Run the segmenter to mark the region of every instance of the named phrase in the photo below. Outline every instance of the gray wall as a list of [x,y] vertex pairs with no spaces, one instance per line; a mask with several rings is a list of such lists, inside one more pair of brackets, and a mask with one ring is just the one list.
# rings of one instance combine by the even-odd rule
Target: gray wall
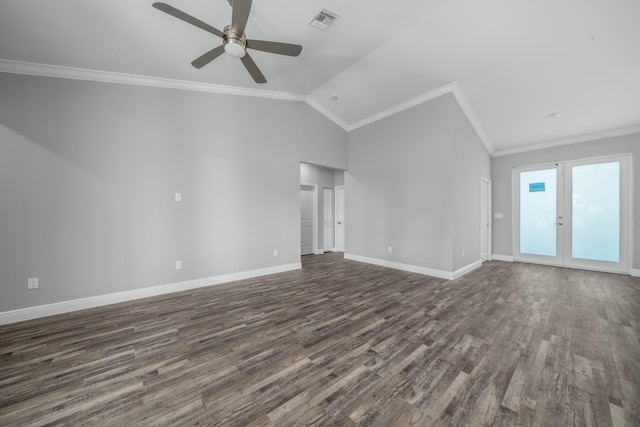
[[633,236],[635,250],[632,268],[640,269],[640,134],[629,135],[532,151],[505,156],[494,157],[492,161],[493,187],[493,212],[504,213],[504,219],[493,219],[493,254],[513,256],[512,238],[512,223],[513,219],[512,204],[512,171],[514,167],[533,165],[625,153],[633,153],[634,185],[634,216],[635,230]]
[[[317,226],[318,246],[317,250],[331,251],[333,246],[333,242],[324,243],[324,194],[323,189],[327,188],[331,189],[335,189],[335,170],[307,163],[300,163],[300,182],[306,184],[312,184],[317,186],[318,195],[317,206],[317,216],[318,222]],[[335,205],[335,197],[334,199],[334,207]]]
[[[346,169],[346,133],[304,103],[5,74],[0,75],[0,311],[10,310],[133,289],[299,262],[300,241],[299,214],[300,160]],[[40,277],[40,289],[27,292],[27,277]],[[175,192],[182,192],[183,202],[173,202]],[[175,260],[183,260],[183,270],[175,270]],[[278,249],[279,257],[273,257],[273,249]]]
[[458,103],[453,101],[453,167],[450,175],[452,187],[451,195],[452,201],[453,233],[453,272],[480,259],[480,186],[481,178],[491,179],[491,156],[464,114]]
[[[346,251],[351,254],[450,272],[479,259],[479,210],[480,175],[490,177],[489,155],[464,116],[453,96],[448,94],[351,132],[349,136],[349,167],[346,176],[347,199],[346,204]],[[470,248],[463,259],[461,252],[462,248]],[[460,251],[460,255],[453,256],[454,248]],[[388,245],[393,247],[392,254],[387,252]]]

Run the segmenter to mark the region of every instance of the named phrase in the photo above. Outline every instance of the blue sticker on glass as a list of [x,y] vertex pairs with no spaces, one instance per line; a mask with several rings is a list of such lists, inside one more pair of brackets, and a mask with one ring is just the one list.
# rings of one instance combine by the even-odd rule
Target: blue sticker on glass
[[545,183],[543,182],[539,182],[541,183],[530,183],[529,186],[529,192],[544,192],[545,190]]

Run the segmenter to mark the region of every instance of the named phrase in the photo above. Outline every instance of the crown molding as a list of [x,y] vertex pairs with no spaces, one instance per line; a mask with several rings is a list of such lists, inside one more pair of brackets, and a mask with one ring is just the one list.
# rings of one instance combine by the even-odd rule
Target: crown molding
[[489,138],[485,132],[462,90],[457,82],[453,82],[422,95],[356,122],[351,124],[347,124],[338,117],[309,96],[306,101],[312,107],[348,132],[349,132],[391,116],[439,97],[448,93],[452,93],[472,127],[475,131],[491,156],[494,151],[493,146]]
[[342,120],[336,115],[323,106],[318,102],[309,96],[306,96],[306,103],[313,108],[318,112],[333,122],[344,130],[349,132],[349,126]]
[[578,136],[569,138],[532,144],[524,146],[501,150],[496,151],[493,155],[495,157],[503,156],[538,150],[585,142],[633,134],[640,133],[640,125],[632,127],[588,134]]
[[378,113],[363,119],[348,126],[346,130],[349,132],[378,121],[391,116],[408,109],[429,101],[453,91],[457,84],[456,82],[453,82],[427,93]]
[[495,151],[492,143],[471,106],[458,83],[456,83],[452,90],[452,93],[460,106],[467,119],[490,155],[493,156]]
[[594,133],[563,139],[549,141],[501,150],[495,150],[491,141],[485,131],[458,83],[453,82],[405,102],[351,124],[348,124],[309,96],[298,94],[236,87],[230,86],[147,76],[70,67],[0,59],[0,72],[8,73],[87,81],[152,87],[252,97],[304,102],[346,131],[349,132],[429,101],[448,93],[452,93],[478,136],[490,154],[496,157],[614,137],[640,133],[640,126],[626,128]]
[[352,131],[431,100],[448,93],[452,93],[461,107],[467,118],[490,154],[493,153],[492,145],[457,82],[453,82],[352,124],[348,124],[308,95],[252,89],[221,85],[164,78],[96,70],[19,61],[0,59],[0,72],[27,75],[108,83],[163,88],[192,91],[293,101],[306,103],[347,132]]
[[305,95],[245,88],[164,78],[78,68],[0,59],[0,72],[77,80],[163,88],[244,96],[303,102],[307,100]]

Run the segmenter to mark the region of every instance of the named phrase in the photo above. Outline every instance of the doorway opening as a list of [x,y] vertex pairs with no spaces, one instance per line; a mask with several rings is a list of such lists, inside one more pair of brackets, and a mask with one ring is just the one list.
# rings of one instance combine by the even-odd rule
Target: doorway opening
[[317,199],[317,187],[312,185],[300,185],[300,217],[301,255],[306,255],[313,254],[317,245],[317,213],[316,203]]
[[344,251],[344,171],[307,163],[300,163],[300,170],[301,232],[300,236],[301,244],[301,255],[314,254],[321,254],[327,252]]

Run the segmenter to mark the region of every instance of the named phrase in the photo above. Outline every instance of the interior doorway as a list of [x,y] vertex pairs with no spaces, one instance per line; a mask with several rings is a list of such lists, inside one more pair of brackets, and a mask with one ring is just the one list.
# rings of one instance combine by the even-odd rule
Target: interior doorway
[[[301,190],[311,191],[311,213],[303,212],[301,207],[301,254],[320,254],[337,250],[338,241],[336,237],[336,233],[344,235],[344,219],[339,220],[340,226],[336,227],[336,214],[338,193],[336,189],[345,186],[345,171],[302,162],[300,166],[300,180]],[[305,199],[309,194],[301,194],[301,205],[304,197],[307,208],[309,202]],[[311,232],[308,228],[310,218],[315,221],[311,225]],[[306,220],[304,231],[302,227],[303,216]],[[313,240],[309,249],[309,234]],[[344,202],[342,198],[342,212],[344,214]],[[307,240],[302,241],[303,237]],[[314,193],[311,188],[315,189]]]
[[307,255],[312,254],[315,252],[317,237],[315,224],[316,222],[315,205],[314,200],[317,200],[317,187],[310,185],[300,185],[300,247],[301,255]]

